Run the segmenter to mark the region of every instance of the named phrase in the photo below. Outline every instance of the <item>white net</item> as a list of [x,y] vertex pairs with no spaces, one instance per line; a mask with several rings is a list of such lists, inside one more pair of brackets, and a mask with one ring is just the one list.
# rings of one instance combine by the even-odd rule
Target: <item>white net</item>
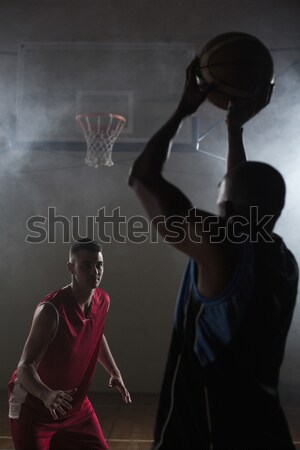
[[94,114],[81,114],[76,116],[76,119],[85,138],[87,143],[87,150],[85,160],[86,164],[96,168],[100,165],[111,166],[114,164],[112,160],[112,152],[114,143],[121,132],[126,122],[125,118],[118,115],[107,113],[96,113]]

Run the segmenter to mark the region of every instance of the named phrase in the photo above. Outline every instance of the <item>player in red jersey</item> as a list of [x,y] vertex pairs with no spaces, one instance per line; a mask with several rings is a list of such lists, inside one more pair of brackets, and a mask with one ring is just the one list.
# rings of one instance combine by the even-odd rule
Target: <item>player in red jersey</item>
[[103,331],[110,300],[106,292],[99,288],[103,272],[103,258],[100,243],[86,239],[82,239],[71,246],[68,267],[71,277],[71,284],[48,295],[40,302],[35,312],[30,332],[17,368],[9,382],[9,413],[12,437],[16,450],[98,450],[108,448],[94,410],[87,397],[87,393],[98,361],[110,373],[109,386],[117,386],[126,404],[131,402],[130,395],[125,386],[120,372],[111,353]]

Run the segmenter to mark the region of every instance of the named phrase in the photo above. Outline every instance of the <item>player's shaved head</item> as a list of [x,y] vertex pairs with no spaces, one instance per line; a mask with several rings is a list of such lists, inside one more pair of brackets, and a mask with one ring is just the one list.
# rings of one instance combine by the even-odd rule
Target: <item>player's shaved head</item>
[[236,213],[245,215],[249,212],[250,206],[257,206],[261,215],[274,215],[276,220],[279,216],[284,206],[285,200],[285,183],[283,177],[276,169],[269,165],[261,162],[248,161],[238,165],[228,172],[225,176],[227,187],[227,200],[231,202]]

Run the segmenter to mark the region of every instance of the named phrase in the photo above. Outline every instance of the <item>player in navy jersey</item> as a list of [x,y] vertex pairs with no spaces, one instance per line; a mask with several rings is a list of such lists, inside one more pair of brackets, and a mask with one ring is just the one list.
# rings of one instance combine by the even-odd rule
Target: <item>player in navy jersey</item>
[[16,450],[98,450],[108,448],[94,410],[87,396],[88,390],[98,361],[110,374],[109,385],[118,387],[125,403],[131,403],[130,395],[125,386],[120,372],[111,353],[106,339],[103,333],[106,316],[110,302],[108,294],[99,287],[103,273],[103,258],[100,243],[87,239],[82,239],[71,246],[68,268],[72,279],[70,284],[46,296],[36,308],[30,332],[17,369],[14,373],[9,384],[9,413],[13,441]]
[[195,112],[204,101],[213,85],[199,84],[196,74],[198,62],[196,58],[188,68],[184,93],[174,114],[150,140],[134,164],[128,181],[146,209],[152,221],[164,239],[190,258],[182,283],[177,301],[173,333],[158,407],[153,448],[159,450],[197,450],[201,449],[234,450],[250,450],[294,449],[288,427],[279,401],[278,388],[280,367],[283,360],[285,344],[295,305],[298,281],[298,267],[292,254],[273,230],[285,202],[285,183],[279,172],[268,164],[246,161],[242,136],[243,124],[269,103],[272,85],[261,87],[249,102],[236,101],[229,108],[227,116],[228,136],[227,172],[220,184],[218,200],[219,216],[194,208],[188,198],[175,186],[167,181],[162,174],[172,141],[184,119]]

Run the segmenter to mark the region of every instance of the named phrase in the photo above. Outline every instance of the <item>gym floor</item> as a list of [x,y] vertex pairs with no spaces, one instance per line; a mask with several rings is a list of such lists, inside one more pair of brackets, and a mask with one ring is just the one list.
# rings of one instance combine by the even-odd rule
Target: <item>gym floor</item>
[[[150,448],[151,444],[152,434],[158,397],[156,395],[146,394],[147,395],[136,394],[132,396],[133,404],[128,406],[121,402],[121,397],[117,394],[108,394],[90,393],[89,397],[93,404],[101,425],[102,429],[110,450],[146,450]],[[4,391],[0,391],[0,449],[14,449],[9,430],[9,423],[7,417],[7,393]]]
[[[133,405],[127,406],[121,402],[119,395],[92,393],[89,396],[93,404],[109,446],[109,450],[147,450],[150,448],[158,396],[149,394],[138,394],[132,395]],[[282,402],[287,418],[296,448],[300,450],[300,418],[299,399],[300,396],[286,390],[281,393]],[[0,391],[0,450],[14,449],[10,436],[9,427],[7,416],[7,393],[4,391]]]

